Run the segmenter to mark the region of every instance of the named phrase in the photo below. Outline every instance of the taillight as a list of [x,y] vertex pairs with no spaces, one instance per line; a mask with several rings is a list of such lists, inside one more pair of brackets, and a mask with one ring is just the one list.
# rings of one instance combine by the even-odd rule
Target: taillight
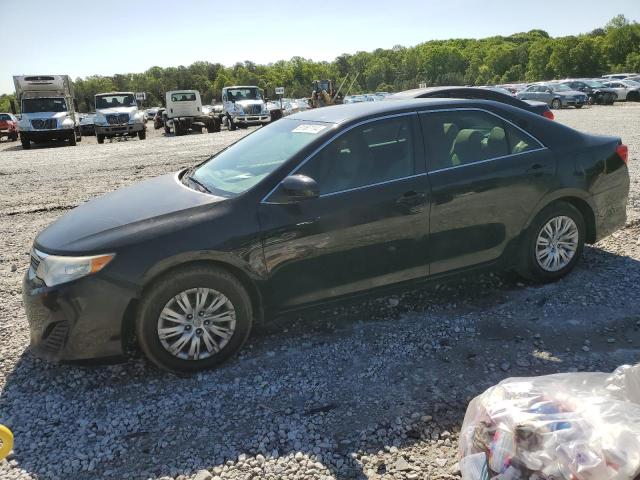
[[543,112],[543,116],[548,119],[553,120],[556,118],[551,110],[547,110]]
[[628,148],[625,144],[621,144],[617,146],[616,152],[619,156],[624,162],[626,165],[628,162]]

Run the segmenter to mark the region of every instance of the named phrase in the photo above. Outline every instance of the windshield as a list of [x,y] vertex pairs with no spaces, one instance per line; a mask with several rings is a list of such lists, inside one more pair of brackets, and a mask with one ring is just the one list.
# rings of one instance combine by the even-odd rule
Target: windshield
[[196,101],[196,94],[192,92],[178,92],[171,94],[171,101],[173,102],[188,101]]
[[325,123],[311,122],[284,119],[259,129],[212,158],[193,172],[192,177],[212,192],[230,195],[238,195],[250,189],[305,147],[318,138],[320,134],[325,132],[333,125]]
[[253,100],[261,100],[262,98],[260,90],[256,87],[250,87],[246,88],[235,88],[227,90],[227,95],[228,101]]
[[0,121],[12,121],[12,118],[7,114],[0,114]]
[[563,84],[552,84],[548,86],[554,91],[570,91],[573,90],[569,87]]
[[583,83],[592,88],[601,88],[605,86],[601,83],[597,81],[589,80],[584,80]]
[[133,94],[115,94],[111,95],[102,95],[96,96],[96,109],[102,109],[120,107],[135,107],[136,103],[135,98]]
[[67,111],[67,105],[65,99],[61,98],[32,98],[22,100],[22,113],[54,112],[63,112]]

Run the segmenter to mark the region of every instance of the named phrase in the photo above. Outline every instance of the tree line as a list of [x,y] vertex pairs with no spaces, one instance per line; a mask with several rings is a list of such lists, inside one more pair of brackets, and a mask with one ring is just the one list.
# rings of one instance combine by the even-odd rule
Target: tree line
[[[331,62],[316,62],[299,56],[263,66],[250,61],[240,62],[230,67],[217,63],[201,61],[185,66],[163,68],[155,66],[142,73],[117,74],[112,76],[91,76],[74,80],[75,94],[82,112],[90,110],[87,100],[97,93],[112,91],[126,91],[147,92],[147,106],[161,105],[166,91],[178,89],[195,89],[200,91],[205,103],[220,99],[221,88],[231,85],[256,85],[266,90],[268,96],[273,99],[275,87],[284,86],[288,97],[309,97],[313,80],[327,78],[340,81],[349,75],[348,85],[357,73],[357,78],[349,93],[358,93],[380,91],[398,91],[417,87],[421,82],[430,85],[481,85],[536,81],[570,77],[596,77],[608,72],[623,71],[640,72],[640,24],[619,14],[602,27],[585,34],[552,38],[544,30],[532,30],[507,36],[498,36],[481,39],[457,39],[430,41],[411,47],[396,46],[392,48],[341,55]],[[0,100],[0,111],[9,111],[9,101],[13,95],[1,95]]]

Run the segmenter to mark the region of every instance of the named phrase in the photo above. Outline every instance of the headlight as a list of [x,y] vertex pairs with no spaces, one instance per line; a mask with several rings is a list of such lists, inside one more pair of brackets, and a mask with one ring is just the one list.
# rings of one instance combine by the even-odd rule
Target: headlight
[[69,282],[97,272],[104,268],[115,256],[115,254],[110,254],[93,256],[73,257],[50,255],[45,254],[34,249],[33,255],[40,259],[35,275],[45,283],[49,287]]
[[65,128],[69,129],[74,127],[74,121],[72,118],[66,117],[61,123],[62,127]]

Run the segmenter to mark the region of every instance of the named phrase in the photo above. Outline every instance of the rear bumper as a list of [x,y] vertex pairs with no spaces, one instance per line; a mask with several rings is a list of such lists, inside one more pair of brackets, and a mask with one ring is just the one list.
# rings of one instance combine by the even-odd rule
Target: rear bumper
[[31,349],[36,356],[51,361],[70,361],[122,356],[122,324],[126,309],[132,298],[130,293],[109,281],[94,276],[54,287],[47,287],[34,278],[31,267],[23,279],[23,300],[29,325]]
[[95,125],[94,128],[96,135],[104,135],[109,136],[124,135],[132,133],[136,133],[145,129],[145,123],[134,123],[136,124],[117,125],[103,126]]
[[626,213],[630,183],[627,167],[616,172],[609,175],[616,176],[619,181],[618,184],[596,194],[592,198],[594,209],[596,228],[596,242],[610,235],[625,226],[627,218]]

